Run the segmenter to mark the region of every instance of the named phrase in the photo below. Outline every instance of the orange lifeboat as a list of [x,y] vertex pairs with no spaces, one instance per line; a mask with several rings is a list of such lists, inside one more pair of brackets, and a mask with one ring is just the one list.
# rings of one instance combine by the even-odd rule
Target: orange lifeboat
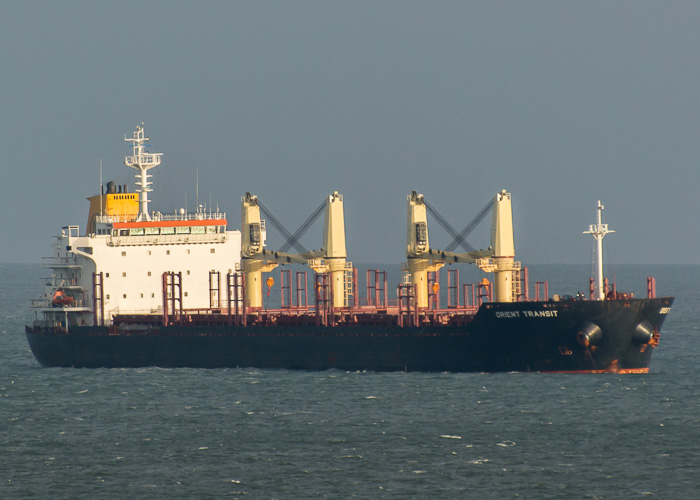
[[62,307],[70,305],[74,300],[74,298],[67,295],[60,289],[53,294],[52,303],[52,307]]

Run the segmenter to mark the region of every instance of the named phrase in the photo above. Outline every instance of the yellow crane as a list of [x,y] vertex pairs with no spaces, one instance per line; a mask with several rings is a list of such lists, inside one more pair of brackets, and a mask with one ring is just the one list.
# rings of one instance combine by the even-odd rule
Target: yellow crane
[[514,245],[511,200],[511,194],[503,190],[495,195],[492,204],[492,218],[491,245],[489,249],[463,253],[430,249],[428,235],[426,202],[422,194],[413,191],[408,197],[407,240],[407,265],[410,283],[416,285],[416,307],[421,308],[428,307],[428,286],[427,273],[438,270],[446,263],[473,263],[486,272],[495,272],[494,285],[494,301],[499,302],[511,302],[516,300],[518,287],[518,273],[520,269],[520,263],[514,260]]
[[262,274],[271,271],[281,263],[296,263],[309,265],[315,272],[330,275],[332,286],[333,307],[343,307],[347,305],[350,291],[348,284],[348,272],[352,266],[347,260],[345,236],[343,197],[336,191],[325,200],[325,214],[323,240],[323,247],[319,250],[293,254],[265,249],[266,231],[264,221],[260,216],[260,205],[257,196],[247,193],[242,199],[241,208],[242,252],[241,267],[245,274],[246,307],[261,308],[263,304],[262,293]]

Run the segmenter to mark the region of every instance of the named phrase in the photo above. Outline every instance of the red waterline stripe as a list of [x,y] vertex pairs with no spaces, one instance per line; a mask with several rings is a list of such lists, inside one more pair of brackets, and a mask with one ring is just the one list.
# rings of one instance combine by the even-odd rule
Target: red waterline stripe
[[540,373],[563,374],[600,374],[604,373],[621,374],[645,374],[649,372],[649,367],[645,368],[635,368],[612,370],[573,370],[551,371],[544,371]]

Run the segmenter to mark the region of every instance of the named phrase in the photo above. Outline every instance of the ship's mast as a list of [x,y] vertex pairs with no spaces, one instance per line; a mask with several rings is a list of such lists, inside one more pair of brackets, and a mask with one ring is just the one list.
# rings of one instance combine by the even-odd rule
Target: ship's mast
[[583,234],[592,234],[595,239],[597,244],[596,257],[596,273],[595,284],[596,296],[598,300],[602,300],[605,298],[603,282],[603,271],[602,240],[608,234],[616,231],[608,229],[608,224],[602,224],[602,212],[605,208],[598,199],[597,218],[597,224],[589,226],[589,230],[584,232]]
[[148,209],[148,193],[152,191],[150,179],[152,176],[146,173],[148,170],[157,166],[161,163],[161,159],[162,153],[148,153],[145,149],[148,145],[149,138],[145,136],[143,122],[142,125],[137,127],[133,134],[132,138],[125,137],[125,142],[132,142],[133,152],[133,156],[126,156],[124,163],[128,166],[138,170],[136,185],[141,187],[135,190],[140,194],[139,201],[140,206],[138,220],[151,220]]

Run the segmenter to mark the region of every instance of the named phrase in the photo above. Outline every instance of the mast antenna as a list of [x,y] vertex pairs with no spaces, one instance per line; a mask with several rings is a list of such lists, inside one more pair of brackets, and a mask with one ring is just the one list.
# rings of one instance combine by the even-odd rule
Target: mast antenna
[[592,234],[597,243],[596,258],[596,267],[595,290],[597,300],[602,300],[605,298],[603,282],[603,271],[602,240],[607,234],[616,232],[614,230],[608,229],[608,225],[602,223],[602,211],[605,209],[600,200],[598,200],[597,217],[597,224],[590,225],[588,231],[584,231],[583,234]]
[[135,184],[141,187],[136,189],[139,194],[139,202],[140,206],[138,220],[151,220],[148,210],[148,193],[152,191],[150,178],[153,176],[146,172],[150,169],[160,165],[162,153],[149,153],[144,149],[151,144],[147,144],[149,140],[144,131],[144,123],[137,127],[132,138],[125,137],[125,142],[132,142],[133,151],[133,155],[125,157],[124,164],[137,170],[136,176],[137,180]]

